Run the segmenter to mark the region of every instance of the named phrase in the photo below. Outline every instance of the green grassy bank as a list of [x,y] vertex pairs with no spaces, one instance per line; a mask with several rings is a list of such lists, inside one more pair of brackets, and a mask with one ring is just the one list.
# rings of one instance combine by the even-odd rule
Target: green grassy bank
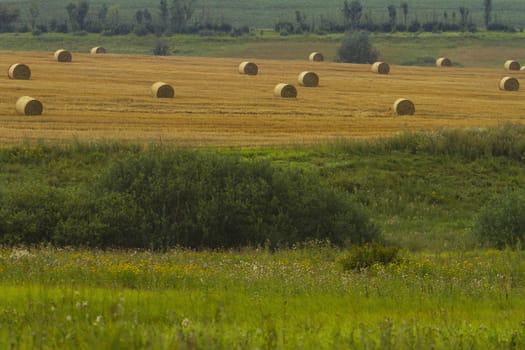
[[[168,45],[170,55],[253,58],[266,59],[305,59],[311,51],[322,51],[328,60],[335,60],[342,36],[341,34],[318,35],[298,35],[282,36],[272,31],[258,31],[252,34],[239,37],[221,36],[177,35],[160,39],[152,35],[144,36],[129,35],[123,36],[105,36],[97,34],[45,34],[34,36],[29,33],[14,33],[0,34],[0,50],[33,50],[53,52],[59,48],[64,48],[76,52],[88,52],[93,46],[104,46],[109,53],[126,54],[140,54],[151,55],[158,42]],[[435,57],[446,56],[451,58],[454,64],[467,67],[484,67],[501,68],[506,59],[525,60],[525,33],[478,32],[480,33],[443,33],[439,34],[425,33],[409,34],[405,33],[389,34],[371,34],[372,43],[380,52],[379,58],[392,64],[407,65],[434,65]]]

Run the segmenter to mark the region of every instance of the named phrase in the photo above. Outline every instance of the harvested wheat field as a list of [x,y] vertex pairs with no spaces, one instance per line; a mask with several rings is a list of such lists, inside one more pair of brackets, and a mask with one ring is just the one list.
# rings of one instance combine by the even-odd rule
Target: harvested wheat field
[[[99,58],[89,54],[74,53],[76,59],[68,65],[57,64],[51,52],[0,52],[0,64],[7,70],[14,61],[27,63],[32,69],[31,80],[12,80],[6,76],[0,79],[0,145],[38,141],[67,142],[74,138],[82,140],[115,140],[148,143],[152,142],[198,146],[276,146],[311,143],[344,137],[362,138],[383,136],[402,131],[418,131],[449,127],[482,127],[507,122],[523,122],[525,118],[524,92],[500,91],[497,86],[505,71],[495,69],[418,67],[395,67],[389,75],[371,74],[369,65],[345,64],[325,62],[258,60],[259,72],[257,76],[239,75],[237,59],[221,59],[178,57],[132,56],[107,54]],[[314,69],[323,79],[318,89],[299,87],[297,99],[283,99],[274,96],[273,89],[278,82],[295,82],[298,72]],[[30,118],[17,114],[15,106],[18,98],[24,95],[32,96],[45,103],[45,112],[40,116]],[[169,81],[177,92],[175,99],[158,99],[151,96],[151,85],[157,81]],[[418,107],[414,116],[394,116],[391,110],[393,103],[400,97],[408,98]]]

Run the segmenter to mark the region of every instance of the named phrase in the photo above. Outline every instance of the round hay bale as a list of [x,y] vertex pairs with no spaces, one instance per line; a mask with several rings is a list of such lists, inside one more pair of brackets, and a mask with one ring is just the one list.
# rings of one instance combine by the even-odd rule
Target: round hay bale
[[525,71],[525,66],[523,66],[519,69],[522,71]]
[[11,79],[25,80],[29,80],[31,76],[31,72],[30,67],[24,64],[17,63],[12,65],[11,65],[8,71],[8,77]]
[[521,66],[520,63],[514,60],[507,60],[504,64],[504,68],[507,70],[511,70],[516,71],[520,70]]
[[312,52],[309,56],[309,60],[312,62],[320,62],[324,61],[324,57],[321,53],[317,52]]
[[90,51],[91,54],[104,54],[106,53],[106,49],[104,47],[98,46],[97,47],[93,47]]
[[238,69],[240,74],[253,75],[257,75],[258,73],[258,67],[255,63],[246,61],[240,64]]
[[151,89],[152,93],[153,96],[159,98],[173,98],[175,94],[174,93],[174,88],[169,84],[162,82],[157,82],[152,85]]
[[41,115],[43,111],[43,106],[41,102],[31,97],[27,96],[22,96],[17,100],[16,105],[16,111],[20,114],[29,116],[36,115]]
[[389,74],[390,68],[388,64],[384,62],[375,62],[372,66],[371,68],[372,72],[380,74]]
[[519,82],[516,78],[510,77],[505,77],[500,80],[499,84],[499,88],[500,90],[509,91],[518,91],[519,89]]
[[54,54],[55,59],[59,62],[71,62],[72,60],[72,55],[69,51],[62,49],[58,49]]
[[393,111],[398,115],[413,115],[415,112],[415,107],[412,101],[409,100],[405,98],[399,98],[394,102],[393,107]]
[[441,57],[436,60],[436,66],[439,67],[451,67],[452,65],[452,63],[450,59],[446,57]]
[[274,90],[274,94],[276,97],[289,98],[296,98],[297,96],[297,89],[292,85],[284,83],[280,83],[275,86]]
[[317,87],[319,84],[319,76],[314,72],[308,71],[306,71],[299,74],[298,79],[298,83],[303,86],[308,87]]

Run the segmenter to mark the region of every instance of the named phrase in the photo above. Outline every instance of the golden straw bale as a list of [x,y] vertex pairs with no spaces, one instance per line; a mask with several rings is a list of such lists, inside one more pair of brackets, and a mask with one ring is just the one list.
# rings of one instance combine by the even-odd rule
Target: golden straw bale
[[393,107],[393,111],[398,115],[413,115],[415,112],[415,107],[412,101],[409,100],[405,98],[399,98],[394,102]]
[[29,116],[34,115],[41,115],[43,111],[43,106],[41,102],[31,97],[27,96],[22,96],[17,100],[16,105],[16,111],[20,114]]
[[97,47],[93,47],[90,51],[91,54],[104,54],[106,53],[106,49],[104,47],[98,46]]
[[12,65],[11,65],[8,71],[8,77],[11,79],[25,80],[29,80],[31,76],[31,71],[28,65],[17,63]]
[[436,66],[439,67],[451,67],[452,65],[452,63],[450,59],[446,57],[441,57],[436,60]]
[[499,84],[499,88],[500,90],[509,91],[518,91],[519,89],[519,82],[516,78],[510,77],[505,77],[500,80]]
[[322,53],[316,52],[312,52],[309,56],[309,60],[312,62],[320,62],[324,61],[324,57]]
[[514,60],[507,60],[504,64],[504,68],[507,70],[511,70],[516,71],[520,70],[521,66],[520,63]]
[[371,68],[372,72],[380,74],[388,74],[390,70],[390,66],[387,63],[383,62],[375,62],[372,66]]
[[280,83],[275,86],[274,91],[274,95],[278,97],[287,98],[296,98],[297,96],[297,89],[292,85],[284,83]]
[[153,96],[159,98],[173,98],[175,94],[174,92],[174,88],[170,85],[166,83],[162,82],[157,82],[152,85],[151,90]]
[[319,76],[314,72],[308,71],[306,71],[299,74],[298,79],[298,83],[303,86],[308,87],[317,87],[319,84]]
[[258,73],[258,67],[255,63],[246,61],[244,62],[243,62],[239,65],[238,70],[240,74],[253,75],[257,75]]
[[72,60],[72,55],[69,51],[62,49],[58,49],[54,54],[55,59],[59,62],[71,62]]

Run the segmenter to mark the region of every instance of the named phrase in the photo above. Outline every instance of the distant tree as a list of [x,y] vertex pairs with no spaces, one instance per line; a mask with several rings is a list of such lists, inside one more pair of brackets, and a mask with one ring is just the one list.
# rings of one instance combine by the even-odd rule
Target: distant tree
[[108,6],[104,3],[99,10],[97,16],[99,20],[103,23],[105,23],[107,18],[108,10]]
[[78,24],[80,30],[84,30],[85,28],[85,22],[89,9],[90,6],[88,1],[80,1],[77,6],[76,15],[76,20]]
[[29,6],[29,16],[31,29],[34,31],[36,28],[36,24],[37,20],[40,15],[40,11],[38,3],[36,0],[32,0]]
[[392,5],[392,4],[387,7],[389,16],[389,22],[393,31],[395,30],[397,14],[395,5]]
[[4,4],[0,3],[0,32],[6,32],[14,30],[13,25],[17,20],[19,18],[20,12],[18,8],[12,5],[8,4]]
[[134,18],[136,23],[138,24],[142,24],[143,20],[143,11],[141,10],[137,10],[135,13]]
[[169,9],[170,15],[170,29],[172,32],[179,33],[183,31],[187,26],[193,15],[194,11],[194,4],[195,0],[172,0],[172,3]]
[[66,11],[67,11],[71,27],[72,30],[76,30],[77,29],[76,14],[76,5],[73,3],[69,3],[66,7]]
[[79,2],[78,4],[70,3],[66,6],[66,8],[69,18],[71,24],[72,30],[85,30],[85,20],[87,16],[89,9],[89,2],[84,0]]
[[484,23],[486,28],[488,28],[490,24],[492,8],[492,0],[484,0]]
[[107,23],[111,31],[115,33],[119,30],[116,29],[119,27],[120,23],[120,7],[117,5],[113,5],[108,8],[107,17]]
[[167,29],[169,16],[169,11],[168,7],[167,0],[160,0],[159,8],[159,12],[160,22],[162,29],[163,32]]
[[298,10],[296,10],[295,13],[298,31],[303,32],[307,32],[310,30],[310,26],[306,23],[306,15]]
[[469,15],[469,9],[465,7],[459,7],[460,19],[460,25],[464,31],[467,28]]
[[143,19],[145,23],[151,24],[153,20],[151,13],[147,10],[149,9],[144,9],[143,12]]
[[357,0],[355,0],[349,3],[345,0],[342,11],[345,23],[345,28],[356,29],[359,25],[362,14],[362,7],[361,3]]
[[400,6],[401,9],[403,14],[404,25],[406,28],[407,24],[407,19],[409,7],[408,9],[408,3],[406,2],[402,2]]
[[339,49],[338,50],[338,59],[340,62],[359,63],[372,63],[376,61],[379,55],[378,51],[371,44],[368,33],[363,31],[348,31],[343,38]]

